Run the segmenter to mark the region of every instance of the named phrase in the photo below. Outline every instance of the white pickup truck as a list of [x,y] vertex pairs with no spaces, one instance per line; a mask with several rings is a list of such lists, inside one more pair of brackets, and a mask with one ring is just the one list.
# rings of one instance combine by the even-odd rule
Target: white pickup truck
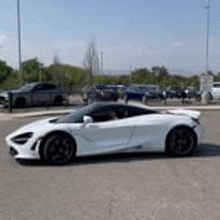
[[211,90],[211,95],[213,100],[220,100],[220,82],[213,82],[213,84]]

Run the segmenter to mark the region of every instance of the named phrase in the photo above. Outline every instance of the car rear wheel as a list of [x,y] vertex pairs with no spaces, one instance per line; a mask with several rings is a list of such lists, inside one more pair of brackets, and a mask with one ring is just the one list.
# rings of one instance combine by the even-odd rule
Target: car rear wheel
[[67,164],[71,162],[75,156],[76,150],[76,146],[74,141],[70,136],[65,134],[58,133],[52,135],[46,140],[44,145],[43,148],[43,156],[46,161],[50,164],[56,164],[58,165]]
[[194,132],[191,128],[185,126],[181,126],[181,127],[174,128],[174,129],[170,131],[166,139],[166,148],[168,153],[177,156],[186,156],[191,155],[196,145],[196,136]]

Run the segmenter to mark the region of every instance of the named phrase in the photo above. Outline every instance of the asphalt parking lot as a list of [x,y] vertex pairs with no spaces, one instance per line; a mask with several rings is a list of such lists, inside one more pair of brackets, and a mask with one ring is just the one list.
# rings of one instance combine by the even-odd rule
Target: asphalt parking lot
[[0,219],[5,220],[57,220],[72,219],[76,220],[93,219],[97,220],[111,219],[118,220],[150,219],[160,220],[181,219],[220,220],[220,214],[220,131],[220,110],[210,111],[202,111],[201,123],[206,127],[205,138],[198,151],[192,157],[184,158],[172,158],[162,154],[128,154],[79,158],[76,162],[67,166],[50,166],[33,161],[20,164],[16,162],[8,155],[4,140],[5,136],[21,126],[39,118],[16,118],[6,117],[0,121],[0,178],[0,196],[1,200]]

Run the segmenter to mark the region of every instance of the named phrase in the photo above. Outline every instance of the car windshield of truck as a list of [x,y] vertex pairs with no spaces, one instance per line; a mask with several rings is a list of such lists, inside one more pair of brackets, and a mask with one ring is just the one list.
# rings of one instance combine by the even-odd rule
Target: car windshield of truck
[[30,92],[33,88],[34,85],[32,84],[27,84],[19,88],[19,91],[22,92]]

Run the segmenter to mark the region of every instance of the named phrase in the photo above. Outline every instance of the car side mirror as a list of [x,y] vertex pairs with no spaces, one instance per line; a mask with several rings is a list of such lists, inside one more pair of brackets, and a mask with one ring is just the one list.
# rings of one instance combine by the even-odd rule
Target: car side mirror
[[83,122],[86,124],[91,123],[93,123],[93,118],[89,116],[85,115],[83,118]]

